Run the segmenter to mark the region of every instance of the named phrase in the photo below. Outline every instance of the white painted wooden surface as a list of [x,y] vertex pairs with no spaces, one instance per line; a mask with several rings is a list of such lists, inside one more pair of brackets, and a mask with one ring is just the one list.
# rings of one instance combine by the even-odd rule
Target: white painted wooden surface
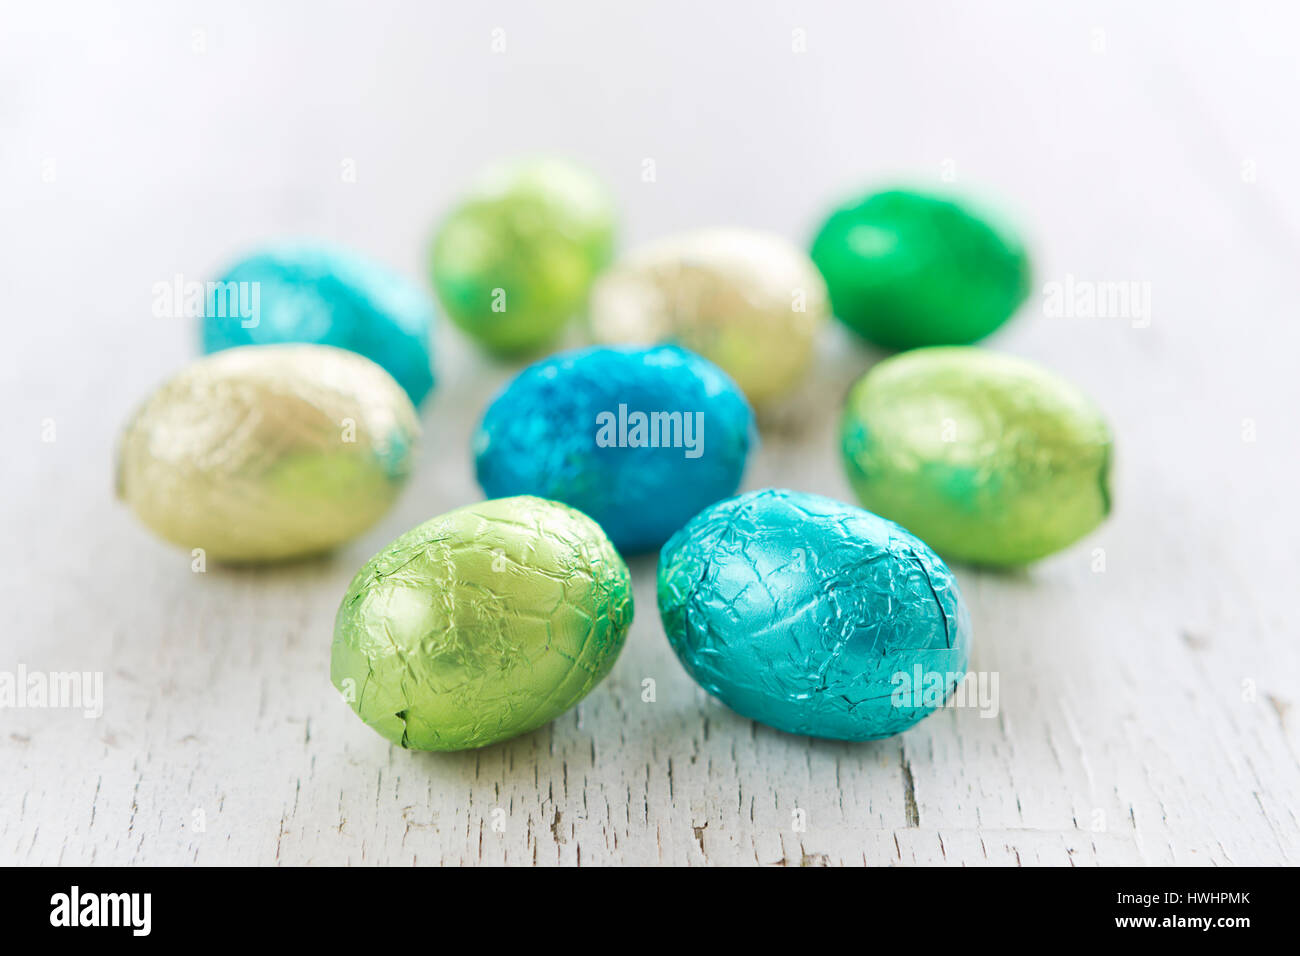
[[[1296,11],[1293,6],[877,4],[603,4],[595,1],[536,9],[468,4],[149,3],[114,12],[97,5],[4,3],[0,48],[0,269],[3,280],[3,558],[0,669],[103,671],[103,718],[59,710],[0,710],[0,863],[59,863],[1272,864],[1300,862],[1300,643],[1297,639],[1297,272]],[[432,222],[478,165],[500,155],[558,149],[588,161],[614,184],[626,215],[625,244],[710,223],[766,227],[805,242],[826,209],[846,189],[903,179],[1004,198],[1035,239],[1040,279],[1150,282],[1152,321],[1049,318],[1040,295],[988,346],[1036,358],[1086,386],[1112,417],[1120,443],[1114,518],[1084,543],[1019,575],[959,571],[976,627],[975,669],[999,673],[1000,714],[945,711],[897,739],[857,746],[784,736],[737,717],[699,692],[672,658],[656,616],[651,563],[635,565],[638,619],[615,672],[576,710],[533,735],[476,753],[425,756],[392,749],[337,700],[327,679],[332,615],[354,567],[404,528],[476,498],[466,446],[479,409],[511,370],[477,357],[449,326],[439,330],[441,388],[427,413],[423,465],[394,514],[330,560],[294,567],[192,574],[189,556],[154,541],[110,497],[113,433],[133,405],[195,351],[191,324],[150,315],[154,282],[202,277],[264,237],[330,236],[419,275]],[[782,485],[847,497],[831,433],[844,388],[877,357],[830,333],[816,383],[770,426],[745,486]],[[657,680],[657,702],[641,702],[644,678]],[[641,182],[644,159],[654,159],[658,181]]]

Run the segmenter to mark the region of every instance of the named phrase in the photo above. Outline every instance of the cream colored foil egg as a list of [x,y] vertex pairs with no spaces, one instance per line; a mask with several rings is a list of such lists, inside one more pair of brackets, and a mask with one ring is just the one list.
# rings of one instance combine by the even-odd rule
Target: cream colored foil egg
[[240,346],[193,361],[146,399],[125,428],[118,448],[117,492],[146,526],[165,540],[218,561],[242,563],[284,560],[324,552],[368,529],[392,506],[409,472],[420,425],[408,396],[385,370],[358,354],[323,345]]
[[592,289],[588,318],[594,339],[604,343],[649,344],[675,342],[717,364],[731,376],[754,404],[766,402],[792,390],[804,377],[813,358],[815,337],[830,315],[825,283],[806,253],[780,236],[742,229],[710,229],[659,240],[634,251],[605,273]]

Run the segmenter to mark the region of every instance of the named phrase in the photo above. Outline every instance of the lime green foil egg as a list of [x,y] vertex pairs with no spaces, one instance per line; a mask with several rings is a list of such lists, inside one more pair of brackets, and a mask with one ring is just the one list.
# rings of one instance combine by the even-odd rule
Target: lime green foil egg
[[892,349],[972,343],[990,334],[1007,320],[1026,299],[1032,287],[1028,254],[1017,233],[988,214],[948,198],[901,190],[876,193],[840,206],[827,220],[812,244],[811,257],[826,279],[834,314],[846,325],[871,343]]
[[625,641],[634,612],[629,571],[598,525],[580,512],[559,503],[529,496],[494,499],[448,512],[402,535],[370,560],[354,578],[337,613],[331,661],[331,680],[361,719],[389,741],[413,750],[448,751],[481,747],[535,730],[578,703],[609,673]]
[[379,365],[351,351],[320,345],[257,345],[227,349],[195,361],[155,391],[134,414],[121,435],[117,455],[117,492],[143,523],[163,539],[217,561],[243,563],[278,561],[324,552],[368,529],[391,508],[407,479],[419,430],[415,409],[403,388]]
[[906,527],[947,559],[987,565],[1012,566],[1029,563],[1065,548],[1097,527],[1110,511],[1109,480],[1113,446],[1111,431],[1095,404],[1075,387],[1031,362],[974,348],[940,347],[913,350],[879,363],[851,389],[841,424],[842,450],[850,482],[865,507]]
[[602,182],[583,168],[559,159],[530,159],[491,167],[473,184],[467,196],[444,218],[434,239],[431,258],[432,282],[446,313],[463,330],[491,352],[506,355],[527,354],[555,342],[567,322],[584,309],[591,282],[612,257],[615,225],[614,203]]

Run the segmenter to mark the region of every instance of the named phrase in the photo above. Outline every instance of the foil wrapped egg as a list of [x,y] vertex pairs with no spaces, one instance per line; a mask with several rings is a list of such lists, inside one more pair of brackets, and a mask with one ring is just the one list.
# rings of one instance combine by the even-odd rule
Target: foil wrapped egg
[[117,459],[117,492],[146,526],[167,541],[227,563],[273,561],[322,553],[368,529],[391,507],[407,478],[420,428],[409,397],[386,371],[358,354],[324,345],[235,347],[195,361],[154,392],[133,415],[120,438]]
[[401,275],[345,249],[315,242],[285,242],[262,249],[234,263],[215,283],[209,283],[202,327],[202,346],[206,353],[247,345],[305,343],[334,346],[359,353],[380,365],[404,388],[417,407],[434,387],[431,357],[431,331],[434,319],[430,297],[417,285]]
[[594,284],[589,307],[589,322],[594,339],[607,343],[654,344],[673,341],[709,359],[728,373],[755,404],[786,394],[804,378],[813,359],[815,338],[830,314],[825,284],[814,265],[802,251],[778,235],[739,229],[710,229],[653,242],[619,261]]
[[338,610],[331,654],[331,680],[360,718],[390,742],[414,750],[450,751],[482,747],[539,728],[576,704],[610,672],[625,640],[634,613],[629,571],[601,529],[586,516],[564,505],[530,496],[485,501],[446,513],[402,535],[375,556],[356,574]]
[[869,342],[891,349],[906,349],[923,346],[967,344],[987,336],[1007,320],[1028,296],[1031,286],[1030,262],[1022,241],[1009,227],[952,199],[895,189],[845,203],[828,218],[812,244],[811,257],[826,279],[834,315]]
[[634,553],[657,547],[702,508],[737,491],[755,433],[753,415],[738,387],[717,366],[678,346],[659,346],[646,349],[597,347],[563,353],[540,361],[518,374],[489,406],[474,438],[477,478],[488,497],[530,494],[565,502],[595,519],[623,553]]
[[941,705],[965,675],[971,638],[969,618],[952,572],[925,544],[897,525],[865,511],[822,496],[768,488],[714,504],[689,522],[662,550],[658,573],[658,604],[667,639],[688,673],[706,690],[739,714],[786,732],[842,740],[876,739],[901,732]]
[[907,526],[947,559],[987,565],[1024,565],[1064,548],[1095,529],[1110,511],[1109,475],[1113,449],[1111,431],[1095,404],[1074,386],[1031,362],[975,348],[937,347],[908,352],[878,364],[851,389],[841,423],[842,452],[850,481],[864,507]]
[[558,159],[535,159],[492,166],[472,186],[467,196],[448,213],[438,230],[432,246],[431,271],[433,285],[446,312],[458,326],[490,352],[506,355],[533,353],[556,340],[565,324],[583,309],[594,278],[612,256],[615,221],[612,199],[602,183],[585,169]]

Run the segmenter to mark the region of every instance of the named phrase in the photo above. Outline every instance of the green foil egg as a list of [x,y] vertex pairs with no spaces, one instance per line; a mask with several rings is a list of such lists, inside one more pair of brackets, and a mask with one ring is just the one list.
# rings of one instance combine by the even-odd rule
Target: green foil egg
[[473,185],[467,197],[444,218],[433,242],[431,261],[432,283],[447,314],[459,327],[491,352],[508,355],[534,352],[555,341],[566,323],[583,309],[593,280],[612,257],[615,223],[614,203],[603,184],[587,170],[559,159],[533,159],[490,167]]
[[143,522],[163,539],[219,561],[242,563],[274,561],[322,553],[366,530],[388,511],[406,482],[420,427],[407,392],[382,368],[354,352],[321,345],[257,345],[227,349],[195,361],[154,392],[135,413],[122,434],[117,453],[117,492]]
[[405,533],[372,558],[355,576],[337,613],[331,659],[331,680],[360,718],[392,743],[414,750],[447,751],[481,747],[537,729],[578,703],[610,672],[625,640],[634,613],[629,571],[599,526],[580,512],[559,503],[529,496],[492,499],[449,512]]
[[873,194],[840,207],[829,217],[814,240],[810,255],[826,279],[834,315],[869,342],[891,349],[967,344],[984,338],[1005,322],[1028,296],[1031,288],[1031,269],[1026,249],[1016,234],[987,215],[979,215],[954,200],[899,189]]
[[1075,387],[1031,362],[974,348],[940,347],[914,350],[881,362],[856,383],[849,395],[841,426],[842,450],[850,482],[863,506],[906,527],[947,559],[987,565],[1023,565],[1065,548],[1097,527],[1110,511],[1111,430],[1092,401]]

